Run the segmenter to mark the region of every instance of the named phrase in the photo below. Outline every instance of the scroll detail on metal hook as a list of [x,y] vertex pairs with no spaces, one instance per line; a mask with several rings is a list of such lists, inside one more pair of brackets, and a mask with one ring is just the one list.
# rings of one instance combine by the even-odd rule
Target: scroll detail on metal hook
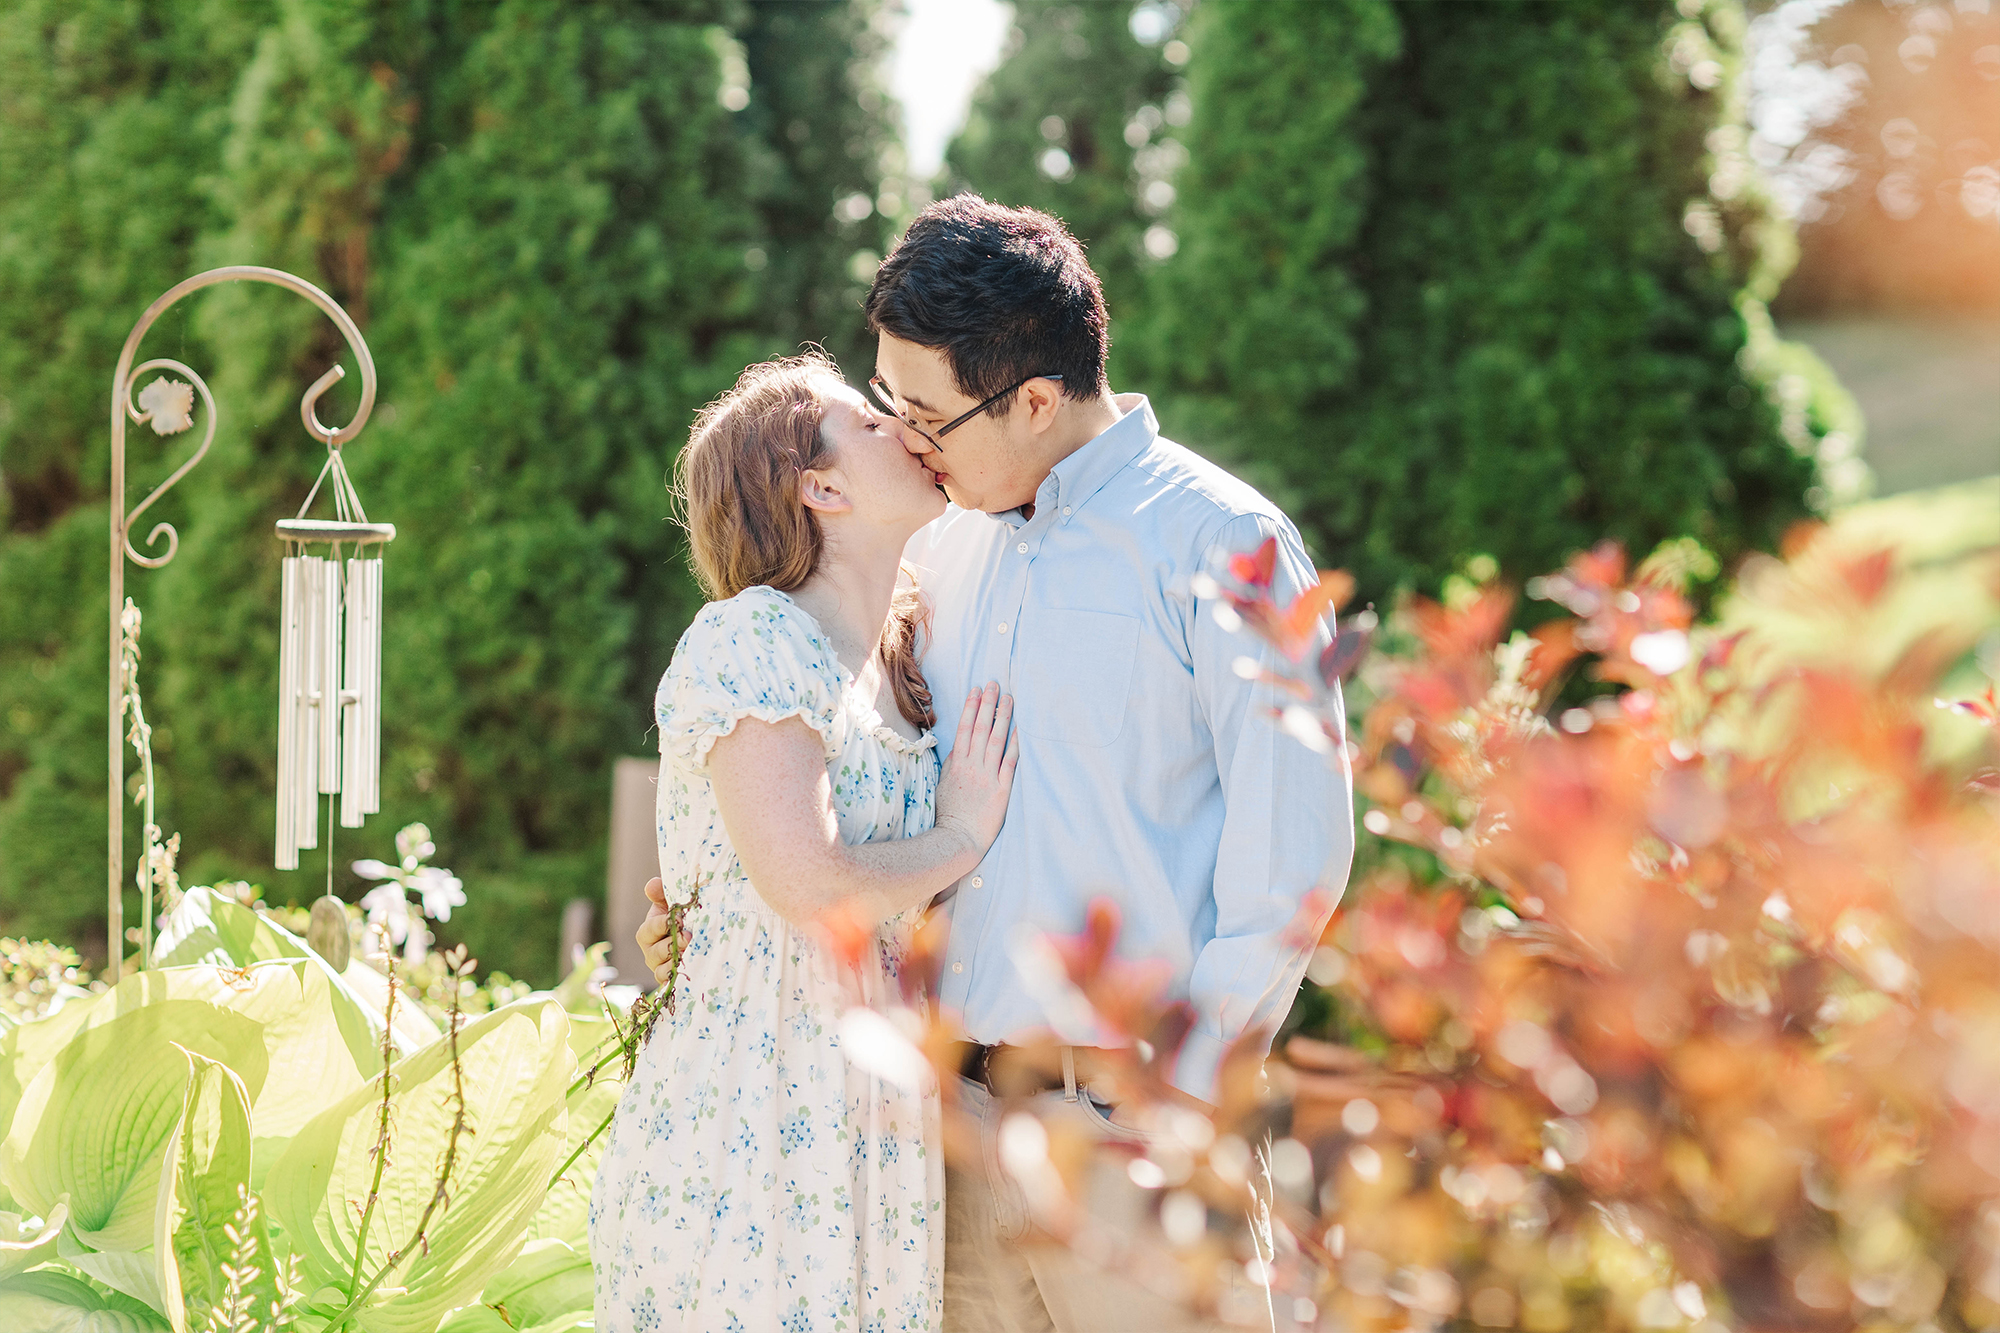
[[[211,445],[217,424],[213,398],[203,379],[187,365],[167,357],[144,362],[126,379],[127,399],[125,410],[133,422],[150,424],[157,435],[166,436],[192,428],[192,393],[198,388],[204,407],[206,425],[203,439],[195,451],[136,507],[125,516],[121,536],[126,557],[146,568],[160,568],[172,560],[178,549],[178,531],[168,522],[157,523],[148,535],[146,546],[153,547],[164,534],[168,549],[158,556],[143,555],[131,544],[130,533],[138,518],[201,460]],[[187,377],[193,387],[160,376],[141,391],[136,405],[129,401],[129,391],[144,373],[154,369],[172,369]]]
[[[315,411],[319,398],[345,374],[338,365],[315,381],[301,401],[301,418],[313,436],[335,451],[358,436],[373,409],[377,388],[375,367],[365,340],[347,312],[319,287],[292,274],[262,266],[237,265],[214,269],[183,280],[153,301],[128,334],[114,374],[111,397],[111,456],[107,859],[108,863],[107,957],[114,972],[124,950],[122,888],[124,791],[120,652],[126,559],[146,568],[161,568],[178,554],[178,533],[169,522],[156,523],[145,540],[150,549],[165,541],[165,551],[147,555],[132,546],[130,533],[137,520],[205,456],[216,430],[216,411],[211,393],[201,377],[180,361],[164,358],[133,365],[140,342],[161,314],[189,293],[220,282],[244,280],[270,283],[303,296],[323,311],[340,330],[356,360],[361,374],[361,398],[352,421],[338,429],[321,424]],[[126,510],[126,424],[145,422],[162,438],[192,428],[193,393],[199,394],[207,418],[202,443],[134,509]],[[149,961],[152,909],[148,885],[142,883],[141,958]],[[182,380],[160,377],[141,388],[140,377],[155,369],[174,371]]]

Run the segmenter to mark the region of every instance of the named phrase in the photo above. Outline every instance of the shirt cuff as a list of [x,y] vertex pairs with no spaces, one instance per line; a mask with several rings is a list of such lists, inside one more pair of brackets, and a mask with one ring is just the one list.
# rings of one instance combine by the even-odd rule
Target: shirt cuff
[[1218,1066],[1231,1043],[1197,1030],[1189,1033],[1182,1046],[1171,1082],[1180,1091],[1212,1105],[1218,1104],[1214,1086]]

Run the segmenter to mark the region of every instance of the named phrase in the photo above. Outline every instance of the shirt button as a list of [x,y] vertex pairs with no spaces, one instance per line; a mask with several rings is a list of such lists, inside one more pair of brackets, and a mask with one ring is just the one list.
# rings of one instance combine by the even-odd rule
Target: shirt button
[[978,875],[973,875],[970,881],[971,887],[976,888],[983,887],[983,877]]
[[1005,634],[1009,631],[1009,626],[1007,622],[1003,621],[996,626],[998,634]]
[[1068,506],[1064,506],[1061,512],[1066,517],[1072,514],[1072,508]]
[[962,974],[964,970],[964,966],[962,962],[954,962],[952,969],[955,974]]
[[1023,542],[1017,544],[1017,552],[1024,554],[1028,553],[1029,548],[1027,543]]

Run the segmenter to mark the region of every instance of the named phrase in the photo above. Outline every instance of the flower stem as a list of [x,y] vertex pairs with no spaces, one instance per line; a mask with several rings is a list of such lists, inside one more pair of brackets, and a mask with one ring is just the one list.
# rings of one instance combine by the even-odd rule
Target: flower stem
[[394,959],[389,957],[387,974],[388,996],[385,1006],[382,1046],[383,1067],[381,1075],[382,1087],[377,1139],[373,1152],[375,1158],[372,1181],[355,1241],[353,1270],[350,1277],[349,1296],[353,1296],[360,1285],[365,1253],[365,1243],[379,1198],[380,1186],[390,1145],[390,1130],[392,1079],[391,1066],[394,1058],[393,1023],[398,985]]
[[582,1141],[551,1177],[548,1188],[553,1189],[567,1172],[590,1146],[601,1136],[610,1125],[618,1108],[614,1105],[597,1127]]

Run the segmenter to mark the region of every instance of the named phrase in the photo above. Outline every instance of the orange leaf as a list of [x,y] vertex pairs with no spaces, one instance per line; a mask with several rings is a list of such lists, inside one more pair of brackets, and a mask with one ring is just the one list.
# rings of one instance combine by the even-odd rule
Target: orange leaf
[[1353,593],[1354,580],[1343,571],[1321,572],[1319,584],[1302,592],[1277,618],[1273,628],[1277,644],[1288,656],[1296,660],[1310,644],[1322,616],[1331,608],[1337,608]]
[[1240,582],[1259,589],[1267,589],[1271,586],[1275,568],[1277,540],[1273,537],[1265,540],[1254,553],[1239,553],[1229,556],[1229,568],[1232,575]]
[[1893,550],[1884,548],[1842,563],[1839,572],[1851,591],[1864,606],[1873,604],[1886,588],[1893,568]]

